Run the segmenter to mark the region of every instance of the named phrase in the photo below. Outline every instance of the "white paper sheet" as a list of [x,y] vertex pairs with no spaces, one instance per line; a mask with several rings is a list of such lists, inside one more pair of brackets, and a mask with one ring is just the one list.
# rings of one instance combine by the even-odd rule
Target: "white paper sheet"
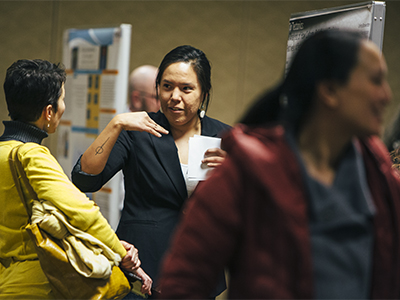
[[207,174],[212,168],[207,167],[206,165],[201,162],[204,158],[205,151],[211,148],[221,148],[221,140],[220,138],[201,136],[196,135],[189,139],[189,147],[188,170],[188,178],[191,180],[206,180]]

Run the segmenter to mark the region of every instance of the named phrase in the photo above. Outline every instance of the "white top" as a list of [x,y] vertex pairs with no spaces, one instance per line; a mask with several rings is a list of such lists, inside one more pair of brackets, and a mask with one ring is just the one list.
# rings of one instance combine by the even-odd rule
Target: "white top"
[[188,196],[189,198],[195,189],[199,181],[200,180],[193,180],[188,178],[188,165],[186,164],[182,164],[181,162],[181,167],[183,175],[183,176],[185,180]]

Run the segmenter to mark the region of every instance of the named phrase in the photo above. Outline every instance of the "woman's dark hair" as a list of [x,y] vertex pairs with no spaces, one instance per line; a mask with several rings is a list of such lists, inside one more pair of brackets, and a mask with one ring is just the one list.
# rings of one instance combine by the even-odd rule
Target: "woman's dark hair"
[[240,122],[251,126],[276,121],[282,121],[296,129],[302,126],[303,121],[311,109],[314,101],[316,88],[319,83],[326,80],[332,80],[340,84],[346,84],[349,78],[351,72],[358,62],[358,55],[361,42],[364,38],[361,33],[353,31],[329,30],[324,30],[314,34],[303,42],[294,57],[286,76],[280,84],[260,97],[243,118]]
[[210,100],[211,80],[211,67],[209,62],[204,52],[191,46],[187,45],[183,45],[176,48],[167,53],[160,64],[158,74],[156,80],[156,84],[157,98],[158,96],[158,88],[160,84],[162,76],[167,67],[174,63],[181,62],[190,63],[196,73],[201,86],[202,95],[203,97],[202,101],[202,105],[205,111],[207,111],[209,104]]
[[64,68],[58,64],[54,64],[44,60],[37,59],[33,60],[19,60],[13,63],[7,70],[5,81],[3,86],[9,114],[12,120],[17,120],[25,122],[33,122],[39,119],[44,108],[48,105],[51,104],[55,113],[58,109],[58,100],[61,95],[62,84],[66,81],[66,74]]

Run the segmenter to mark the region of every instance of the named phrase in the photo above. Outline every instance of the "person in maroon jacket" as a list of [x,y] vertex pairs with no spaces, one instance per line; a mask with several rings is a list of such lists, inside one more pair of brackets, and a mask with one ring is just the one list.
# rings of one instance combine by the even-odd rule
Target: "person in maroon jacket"
[[161,292],[164,299],[177,299],[205,298],[217,282],[217,274],[226,267],[229,272],[228,299],[325,299],[337,299],[400,298],[400,182],[385,146],[378,137],[382,130],[384,109],[391,100],[391,91],[386,78],[387,68],[384,58],[377,47],[358,33],[349,31],[327,30],[316,33],[304,41],[295,56],[285,77],[279,85],[262,96],[247,113],[240,123],[224,137],[223,146],[228,154],[223,164],[193,194],[164,261],[161,276]]

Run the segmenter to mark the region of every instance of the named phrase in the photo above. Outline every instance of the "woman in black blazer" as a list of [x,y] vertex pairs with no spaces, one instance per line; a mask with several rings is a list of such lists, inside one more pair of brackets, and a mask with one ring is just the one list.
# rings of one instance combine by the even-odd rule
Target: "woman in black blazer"
[[[229,126],[217,120],[204,116],[209,104],[211,84],[211,68],[208,60],[202,51],[190,46],[180,46],[168,53],[160,64],[156,84],[157,95],[161,103],[161,111],[156,113],[136,112],[117,115],[112,120],[77,162],[72,173],[72,181],[84,192],[93,192],[98,190],[122,168],[124,175],[125,195],[124,206],[117,232],[120,239],[130,242],[138,249],[143,268],[156,283],[162,258],[169,245],[170,238],[178,221],[184,202],[197,185],[187,179],[188,150],[189,138],[198,135],[214,137],[220,136]],[[217,148],[207,150],[204,161],[209,167],[216,167],[224,160],[225,152]],[[223,291],[224,287],[220,287],[213,297]]]

